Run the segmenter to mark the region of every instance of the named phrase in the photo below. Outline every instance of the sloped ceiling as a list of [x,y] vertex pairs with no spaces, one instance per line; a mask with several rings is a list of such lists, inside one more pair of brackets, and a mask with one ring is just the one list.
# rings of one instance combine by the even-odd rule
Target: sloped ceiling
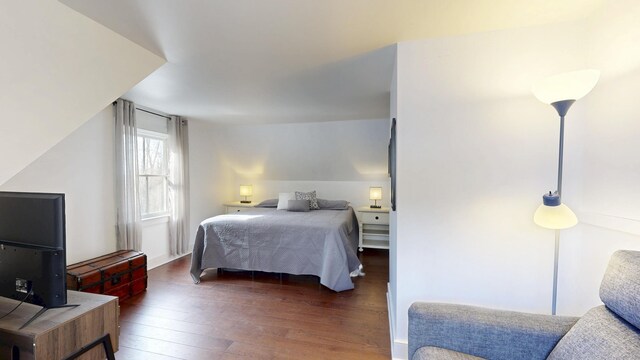
[[389,91],[395,51],[392,45],[400,41],[428,38],[576,20],[584,18],[601,6],[601,0],[289,0],[60,0],[70,6],[167,59],[168,63],[124,95],[135,102],[167,113],[183,115],[189,118],[228,123],[289,122],[386,118],[389,113]]
[[0,62],[0,107],[2,115],[0,122],[0,185],[6,181],[110,103],[165,63],[164,59],[58,2],[50,0],[4,1],[0,17],[0,44],[2,44]]

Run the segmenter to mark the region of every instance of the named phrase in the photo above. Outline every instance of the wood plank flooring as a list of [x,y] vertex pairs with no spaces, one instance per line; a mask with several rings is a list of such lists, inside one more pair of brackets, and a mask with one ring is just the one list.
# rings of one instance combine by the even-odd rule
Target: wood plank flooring
[[194,285],[189,275],[190,255],[149,271],[149,283],[147,292],[121,303],[121,320],[120,349],[116,354],[117,360],[226,359],[390,359],[390,347],[388,317],[385,292],[388,279],[388,251],[367,249],[360,256],[366,276],[354,279],[355,290],[337,293],[319,285],[317,278],[312,276],[293,276],[264,273],[255,273],[253,279],[250,272],[225,272],[219,275],[216,270],[207,270],[200,285]]

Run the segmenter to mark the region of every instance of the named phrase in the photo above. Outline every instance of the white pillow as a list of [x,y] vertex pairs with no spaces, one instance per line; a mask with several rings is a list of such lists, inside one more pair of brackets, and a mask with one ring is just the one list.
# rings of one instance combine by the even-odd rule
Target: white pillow
[[296,198],[295,196],[295,192],[290,192],[288,193],[279,193],[279,198],[277,208],[277,210],[287,210],[288,208],[288,201],[291,200],[295,200]]

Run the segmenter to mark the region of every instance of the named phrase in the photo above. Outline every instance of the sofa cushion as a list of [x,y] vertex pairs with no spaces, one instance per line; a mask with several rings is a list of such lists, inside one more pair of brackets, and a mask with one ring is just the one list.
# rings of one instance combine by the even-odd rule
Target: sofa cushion
[[470,355],[455,351],[437,347],[430,346],[426,346],[418,349],[414,354],[411,360],[482,360],[483,358]]
[[611,311],[605,306],[598,306],[587,312],[560,341],[549,356],[547,360],[574,359],[612,360],[617,359],[638,359],[640,352],[640,330],[624,320]]
[[500,360],[527,359],[545,359],[560,340],[576,322],[578,318],[524,313],[501,310],[495,310],[463,305],[415,302],[409,309],[408,346],[410,359],[420,347],[433,346],[449,349],[489,359]]
[[607,307],[621,317],[638,328],[640,328],[640,252],[636,251],[621,251],[615,252],[612,256],[600,287],[600,298]]

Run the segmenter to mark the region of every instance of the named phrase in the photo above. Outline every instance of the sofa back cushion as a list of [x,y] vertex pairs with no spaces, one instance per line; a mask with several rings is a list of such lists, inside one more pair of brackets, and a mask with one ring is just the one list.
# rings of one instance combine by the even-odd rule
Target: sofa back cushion
[[640,251],[625,251],[621,250],[615,252],[612,256],[600,287],[600,298],[607,307],[618,315],[637,328],[640,328]]
[[576,359],[610,360],[617,359],[637,359],[640,353],[640,330],[611,311],[604,306],[600,306],[592,309],[584,315],[558,343],[547,359],[549,360]]

